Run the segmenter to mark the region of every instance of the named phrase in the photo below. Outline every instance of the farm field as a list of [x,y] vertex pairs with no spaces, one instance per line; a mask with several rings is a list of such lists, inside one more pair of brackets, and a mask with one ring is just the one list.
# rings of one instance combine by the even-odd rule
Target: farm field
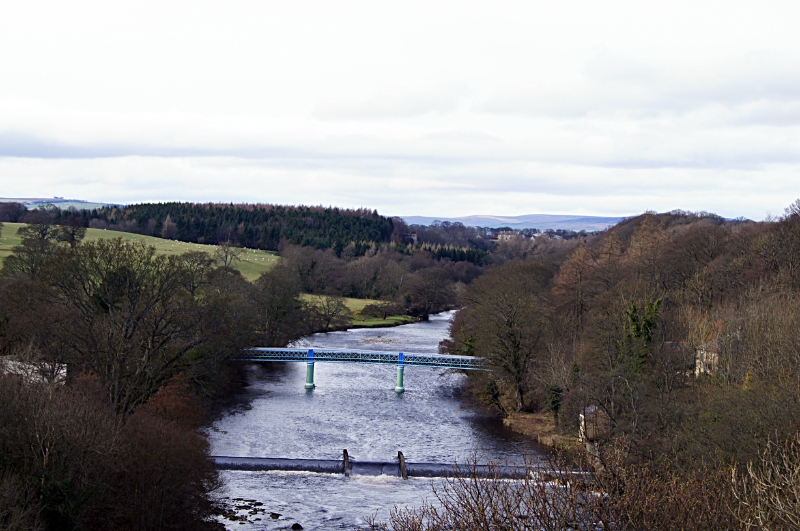
[[[362,311],[365,306],[372,304],[378,304],[384,301],[369,299],[365,299],[345,298],[345,302],[351,313],[351,327],[356,328],[388,327],[415,322],[415,318],[405,315],[401,315],[389,316],[385,319],[370,317],[363,318],[357,313]],[[315,304],[316,295],[308,294],[302,294],[301,298],[310,304]]]
[[[89,228],[84,241],[113,238],[119,237],[126,240],[142,240],[156,248],[158,254],[175,255],[190,251],[203,251],[212,255],[218,246],[189,243],[136,234]],[[249,282],[255,280],[264,272],[269,270],[278,260],[277,252],[249,249],[245,249],[241,260],[234,262],[234,268],[240,271]],[[25,224],[17,223],[5,223],[0,240],[0,262],[4,261],[12,252],[13,247],[21,243],[17,232]]]

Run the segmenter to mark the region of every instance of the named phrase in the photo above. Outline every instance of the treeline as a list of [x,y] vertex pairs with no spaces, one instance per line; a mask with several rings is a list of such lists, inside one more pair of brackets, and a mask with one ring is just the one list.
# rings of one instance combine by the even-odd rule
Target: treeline
[[[309,246],[322,249],[334,248],[338,254],[349,244],[389,243],[395,233],[392,219],[378,215],[375,210],[256,204],[204,204],[171,202],[138,204],[121,207],[106,207],[94,210],[59,209],[53,205],[44,206],[33,211],[45,210],[59,225],[69,223],[86,227],[142,234],[202,244],[232,243],[244,247],[277,251],[282,244]],[[30,212],[20,203],[0,203],[0,221],[22,222]]]
[[[474,249],[485,251],[491,251],[493,243],[489,238],[492,234],[491,230],[480,227],[472,227],[466,226],[459,222],[435,221],[429,225],[406,225],[404,221],[398,219],[394,221],[398,227],[398,231],[405,236],[404,243],[416,243],[434,246],[446,246],[450,247]],[[412,238],[412,234],[416,238],[416,242]]]
[[491,252],[497,244],[497,237],[502,233],[513,232],[524,238],[531,238],[542,234],[551,239],[567,239],[582,238],[592,235],[597,235],[597,231],[577,231],[565,229],[547,229],[543,231],[535,228],[515,229],[508,227],[497,227],[465,226],[462,222],[435,221],[428,225],[406,225],[404,221],[396,218],[395,223],[398,228],[397,232],[404,235],[404,241],[424,244],[472,249]]
[[109,207],[85,213],[89,227],[106,228],[151,235],[188,242],[215,244],[232,241],[244,247],[268,250],[278,250],[282,242],[290,244],[324,249],[333,248],[340,252],[346,246],[354,242],[389,242],[393,233],[392,219],[378,215],[377,211],[298,206],[173,203],[152,203],[117,207]]
[[499,242],[491,254],[485,251],[424,244],[391,246],[375,244],[366,248],[360,257],[347,247],[338,257],[333,249],[322,250],[308,247],[287,246],[281,254],[281,262],[299,281],[302,292],[318,296],[350,297],[365,299],[379,299],[384,307],[390,307],[395,314],[405,314],[426,320],[431,313],[458,307],[460,294],[488,269],[527,254],[546,256],[563,254],[576,244],[561,240],[545,240],[536,242],[521,239],[520,241]]
[[469,262],[476,265],[487,265],[491,261],[489,252],[475,249],[444,246],[438,246],[422,245],[418,247],[422,250],[430,252],[436,259],[440,260],[446,258],[454,262]]
[[473,396],[509,416],[521,411],[550,412],[563,432],[583,437],[595,473],[619,483],[575,528],[594,528],[600,511],[615,512],[605,523],[632,529],[797,529],[800,504],[795,485],[800,469],[800,296],[800,200],[771,222],[728,221],[705,213],[649,213],[629,219],[596,236],[562,242],[563,248],[545,253],[532,249],[487,272],[464,289],[458,298],[465,309],[456,316],[451,339],[441,347],[448,352],[486,357],[495,371],[472,375]]
[[373,210],[283,206],[263,204],[223,204],[165,203],[131,205],[126,207],[107,207],[95,210],[60,209],[53,205],[43,205],[31,211],[19,203],[0,203],[0,221],[39,223],[44,215],[49,216],[55,225],[81,230],[92,228],[141,234],[188,242],[279,251],[288,245],[310,247],[323,250],[331,248],[337,258],[363,257],[371,248],[390,249],[406,255],[421,249],[435,254],[438,259],[469,262],[481,266],[505,261],[508,247],[523,247],[529,249],[535,246],[531,237],[544,234],[544,240],[584,238],[593,234],[582,231],[525,229],[519,232],[520,238],[513,245],[497,240],[497,234],[512,230],[507,227],[496,228],[468,227],[458,222],[435,222],[428,226],[408,225],[400,218],[383,217]]

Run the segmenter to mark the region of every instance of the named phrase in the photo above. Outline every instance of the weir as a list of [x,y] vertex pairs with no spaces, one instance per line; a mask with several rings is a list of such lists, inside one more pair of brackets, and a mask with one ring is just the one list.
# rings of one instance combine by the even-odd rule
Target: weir
[[240,361],[265,362],[269,361],[292,362],[305,362],[307,366],[305,388],[311,390],[315,388],[314,379],[314,363],[319,362],[384,364],[397,365],[397,378],[395,390],[398,394],[404,392],[404,366],[420,366],[469,370],[484,370],[483,359],[475,357],[437,354],[412,354],[400,352],[393,352],[357,350],[307,349],[283,348],[253,348],[245,351],[236,359]]
[[217,469],[221,470],[309,472],[327,474],[343,474],[347,476],[382,476],[399,477],[405,479],[409,477],[452,477],[458,474],[484,478],[520,479],[529,474],[525,466],[486,464],[474,464],[466,466],[441,463],[415,463],[405,461],[402,452],[398,452],[398,459],[394,461],[359,461],[347,456],[346,449],[342,460],[267,458],[221,456],[212,456]]

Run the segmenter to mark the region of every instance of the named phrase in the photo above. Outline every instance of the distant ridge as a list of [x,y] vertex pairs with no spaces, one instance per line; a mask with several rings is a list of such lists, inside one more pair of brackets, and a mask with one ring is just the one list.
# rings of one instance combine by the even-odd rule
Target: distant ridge
[[625,217],[612,217],[564,215],[530,214],[519,216],[508,216],[476,215],[461,217],[399,216],[408,224],[429,225],[435,221],[459,222],[467,226],[477,226],[494,228],[506,226],[517,229],[536,228],[541,230],[554,229],[597,231],[603,230],[620,222]]
[[52,204],[63,210],[73,207],[79,210],[91,210],[101,208],[105,206],[122,206],[116,203],[94,202],[77,199],[66,199],[63,197],[51,197],[9,198],[4,198],[0,197],[0,203],[5,202],[21,203],[31,210],[41,205]]

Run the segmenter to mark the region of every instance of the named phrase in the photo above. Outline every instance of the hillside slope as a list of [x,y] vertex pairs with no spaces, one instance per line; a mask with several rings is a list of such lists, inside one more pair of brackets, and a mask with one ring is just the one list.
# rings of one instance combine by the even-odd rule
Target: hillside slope
[[[120,237],[126,240],[142,240],[149,244],[154,246],[159,254],[179,254],[189,251],[202,251],[212,255],[217,248],[217,245],[207,245],[188,243],[142,235],[109,230],[93,229],[87,229],[85,240],[88,241]],[[270,251],[266,251],[251,249],[245,249],[241,260],[234,262],[234,266],[248,280],[253,281],[264,272],[269,270],[278,260],[277,253]],[[21,223],[5,223],[0,240],[0,263],[11,254],[14,246],[19,245],[18,230],[25,225]]]

